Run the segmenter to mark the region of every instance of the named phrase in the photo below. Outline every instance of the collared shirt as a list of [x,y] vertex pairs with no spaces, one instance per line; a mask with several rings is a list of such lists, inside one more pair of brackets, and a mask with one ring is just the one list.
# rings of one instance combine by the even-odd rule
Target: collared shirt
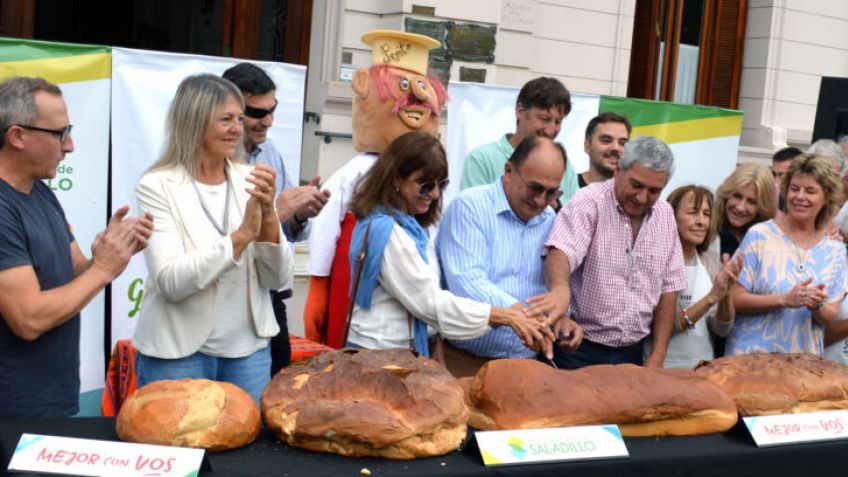
[[[544,283],[541,250],[555,217],[553,210],[549,207],[526,223],[517,217],[508,203],[501,179],[491,184],[464,190],[455,198],[447,209],[441,222],[436,244],[448,290],[455,294],[500,307],[507,307],[547,291]],[[493,358],[524,358],[534,356],[535,352],[524,346],[510,326],[499,326],[480,338],[450,342],[455,346],[478,356]]]
[[[249,164],[254,165],[259,162],[270,167],[276,171],[276,188],[275,201],[283,191],[294,186],[286,172],[282,156],[275,147],[271,139],[267,139],[263,143],[255,145],[254,150],[248,153],[247,158]],[[282,224],[282,229],[289,242],[296,242],[305,240],[309,235],[310,223],[307,223],[297,234],[293,230],[289,222]]]
[[[466,157],[460,184],[460,190],[480,185],[490,184],[498,180],[504,173],[504,165],[515,150],[508,140],[513,134],[505,134],[498,141],[480,146],[475,149]],[[560,188],[564,194],[560,199],[563,204],[571,198],[578,189],[577,175],[571,161],[567,161]]]
[[613,186],[615,179],[591,184],[578,192],[559,212],[545,246],[544,253],[552,246],[566,253],[570,263],[571,307],[572,318],[584,327],[584,336],[591,341],[613,347],[622,347],[634,344],[650,334],[654,310],[662,294],[676,292],[686,288],[685,267],[673,210],[667,202],[659,199],[646,213],[634,243],[630,218],[620,206],[614,194]]

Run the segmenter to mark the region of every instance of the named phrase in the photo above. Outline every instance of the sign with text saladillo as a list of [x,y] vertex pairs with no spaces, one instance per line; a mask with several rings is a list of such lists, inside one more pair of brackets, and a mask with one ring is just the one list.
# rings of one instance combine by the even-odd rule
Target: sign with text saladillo
[[748,417],[742,418],[758,447],[763,447],[808,442],[843,439],[848,439],[848,410],[837,410],[795,414],[787,414],[766,416]]
[[185,448],[63,437],[23,434],[9,463],[8,470],[27,472],[40,472],[65,475],[115,477],[147,476],[170,477],[193,477],[198,475],[205,450]]
[[[73,129],[72,136],[74,151],[68,154],[58,167],[56,177],[44,181],[56,195],[64,210],[78,244],[86,255],[90,257],[90,247],[97,233],[105,228],[107,215],[107,187],[111,60],[110,49],[106,47],[0,38],[0,80],[10,76],[39,76],[56,84],[61,88]],[[81,394],[94,396],[98,402],[103,386],[104,359],[102,349],[104,337],[104,294],[100,293],[81,311],[80,368]],[[83,407],[82,413],[93,411]]]
[[[124,204],[130,204],[133,215],[139,213],[133,189],[147,168],[159,158],[164,141],[167,110],[179,84],[186,76],[203,73],[221,74],[228,68],[244,60],[118,48],[112,48],[112,136],[112,208],[116,209]],[[300,177],[301,144],[306,68],[302,66],[249,60],[269,73],[277,86],[276,95],[278,102],[273,125],[268,134],[283,156],[287,174],[296,186]],[[147,272],[142,254],[137,254],[124,272],[112,285],[112,346],[117,340],[131,337],[137,321]]]
[[630,457],[617,425],[598,425],[561,428],[494,431],[479,431],[474,434],[485,466],[493,466],[560,461],[604,459]]
[[[699,105],[679,104],[572,92],[572,110],[566,117],[556,140],[566,148],[568,157],[578,173],[588,170],[589,161],[584,149],[585,129],[591,119],[600,113],[610,111],[627,116],[633,127],[631,137],[647,135],[658,137],[669,145],[675,157],[675,170],[663,192],[664,197],[676,187],[687,184],[701,184],[715,190],[736,166],[743,112]],[[449,94],[446,150],[448,157],[451,182],[445,194],[446,205],[458,191],[466,156],[476,147],[496,141],[505,134],[515,132],[515,102],[520,88],[472,83],[460,83],[450,82],[448,89]]]

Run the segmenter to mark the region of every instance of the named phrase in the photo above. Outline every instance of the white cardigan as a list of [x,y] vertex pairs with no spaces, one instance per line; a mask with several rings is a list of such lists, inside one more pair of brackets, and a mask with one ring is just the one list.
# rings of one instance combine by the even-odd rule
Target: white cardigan
[[350,327],[349,342],[369,349],[407,348],[410,334],[407,310],[449,339],[472,339],[483,335],[491,330],[488,322],[492,305],[457,296],[440,288],[438,265],[432,242],[428,243],[428,262],[423,261],[413,240],[398,224],[394,224],[382,258],[380,271],[372,298],[372,307],[367,310],[355,305]]
[[[143,354],[157,358],[174,359],[189,356],[200,348],[213,330],[218,276],[235,265],[231,237],[199,233],[207,228],[203,222],[208,220],[200,205],[190,177],[182,166],[147,172],[136,185],[136,194],[141,212],[152,212],[154,219],[154,231],[144,252],[148,273],[138,322],[132,344]],[[281,288],[293,275],[293,260],[290,247],[281,232],[280,244],[251,242],[242,255],[240,260],[247,260],[249,309],[257,336],[264,338],[274,336],[279,332],[268,291]],[[227,161],[236,205],[243,214],[249,195],[244,189],[252,186],[246,180],[252,166]]]

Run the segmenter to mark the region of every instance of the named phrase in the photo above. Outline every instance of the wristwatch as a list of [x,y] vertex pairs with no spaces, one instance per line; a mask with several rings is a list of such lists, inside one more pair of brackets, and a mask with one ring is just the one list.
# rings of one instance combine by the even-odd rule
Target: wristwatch
[[299,226],[297,227],[304,228],[305,226],[309,220],[308,218],[306,219],[301,220],[295,213],[292,217],[293,222]]

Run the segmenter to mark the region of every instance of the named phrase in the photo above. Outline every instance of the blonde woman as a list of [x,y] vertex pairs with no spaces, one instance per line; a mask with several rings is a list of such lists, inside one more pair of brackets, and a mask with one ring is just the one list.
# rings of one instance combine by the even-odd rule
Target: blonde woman
[[280,289],[292,275],[292,258],[274,209],[275,173],[265,165],[249,166],[243,162],[242,120],[244,104],[240,91],[230,82],[214,75],[203,74],[186,78],[180,84],[168,114],[166,145],[162,156],[139,181],[136,192],[140,209],[154,215],[154,230],[145,254],[149,276],[145,283],[145,294],[133,342],[139,352],[136,368],[139,386],[160,379],[202,378],[233,382],[257,400],[268,381],[270,364],[269,339],[279,332],[269,297],[269,289]]
[[745,234],[752,225],[774,217],[776,209],[776,197],[772,172],[766,166],[751,164],[745,164],[737,167],[718,188],[716,196],[715,216],[710,229],[710,235],[714,237],[718,236],[720,241],[720,257],[733,255]]
[[728,355],[758,352],[806,352],[822,355],[824,328],[836,320],[848,265],[844,245],[826,234],[831,218],[841,203],[842,185],[827,159],[818,156],[802,155],[793,160],[782,182],[782,191],[785,197],[784,216],[755,225],[746,234],[737,253],[743,260],[743,268],[731,292],[736,313],[736,320],[728,338],[725,350]]

